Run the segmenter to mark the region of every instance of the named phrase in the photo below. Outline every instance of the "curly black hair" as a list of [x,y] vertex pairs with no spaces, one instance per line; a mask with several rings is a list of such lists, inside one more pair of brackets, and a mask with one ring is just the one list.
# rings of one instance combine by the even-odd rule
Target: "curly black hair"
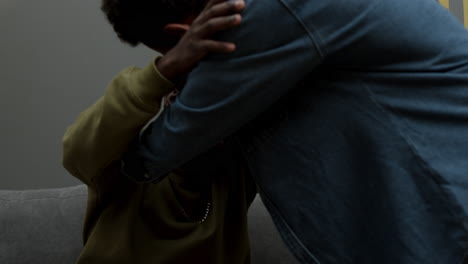
[[208,0],[102,0],[101,10],[104,12],[108,20],[122,42],[135,46],[141,43],[151,47],[169,47],[174,44],[175,40],[163,35],[163,29],[166,24],[180,22],[192,15],[195,15],[202,10]]

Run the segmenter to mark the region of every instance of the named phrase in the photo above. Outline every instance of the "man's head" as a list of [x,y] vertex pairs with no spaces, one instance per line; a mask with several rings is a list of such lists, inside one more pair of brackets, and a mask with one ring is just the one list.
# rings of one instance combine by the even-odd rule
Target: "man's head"
[[135,46],[141,43],[154,49],[159,50],[165,50],[174,46],[177,42],[183,32],[183,28],[176,26],[179,24],[189,24],[191,19],[195,17],[205,6],[207,0],[102,0],[102,4],[101,8],[107,17],[121,41],[129,44]]

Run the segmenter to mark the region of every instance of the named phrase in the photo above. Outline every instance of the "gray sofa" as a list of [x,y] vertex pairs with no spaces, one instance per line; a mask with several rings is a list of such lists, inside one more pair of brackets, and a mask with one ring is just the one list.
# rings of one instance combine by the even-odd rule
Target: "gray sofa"
[[[71,187],[56,189],[13,191],[6,190],[0,191],[0,264],[35,264],[39,263],[52,264],[73,264],[80,252],[81,246],[81,231],[86,203],[86,186],[80,185]],[[257,197],[253,204],[249,213],[249,230],[251,239],[252,263],[265,264],[289,264],[296,263],[281,241],[260,199]]]

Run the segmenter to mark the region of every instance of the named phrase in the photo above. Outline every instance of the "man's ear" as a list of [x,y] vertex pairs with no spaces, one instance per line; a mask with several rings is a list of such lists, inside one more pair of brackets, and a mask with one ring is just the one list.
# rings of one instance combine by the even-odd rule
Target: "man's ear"
[[163,29],[163,32],[169,36],[179,37],[179,38],[183,36],[189,29],[190,25],[186,24],[172,23],[168,24],[166,24]]

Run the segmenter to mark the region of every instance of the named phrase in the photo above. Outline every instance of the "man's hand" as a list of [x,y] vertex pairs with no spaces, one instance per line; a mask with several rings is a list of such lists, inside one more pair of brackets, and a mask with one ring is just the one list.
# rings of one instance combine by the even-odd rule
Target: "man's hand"
[[166,53],[165,56],[158,60],[156,65],[161,73],[163,75],[171,81],[189,73],[204,56],[211,52],[226,53],[233,52],[236,48],[235,43],[217,41],[210,38],[217,32],[239,25],[241,21],[241,15],[238,13],[243,10],[245,6],[244,0],[227,1],[223,0],[210,0],[204,9],[193,22],[185,34],[181,38],[177,45]]

